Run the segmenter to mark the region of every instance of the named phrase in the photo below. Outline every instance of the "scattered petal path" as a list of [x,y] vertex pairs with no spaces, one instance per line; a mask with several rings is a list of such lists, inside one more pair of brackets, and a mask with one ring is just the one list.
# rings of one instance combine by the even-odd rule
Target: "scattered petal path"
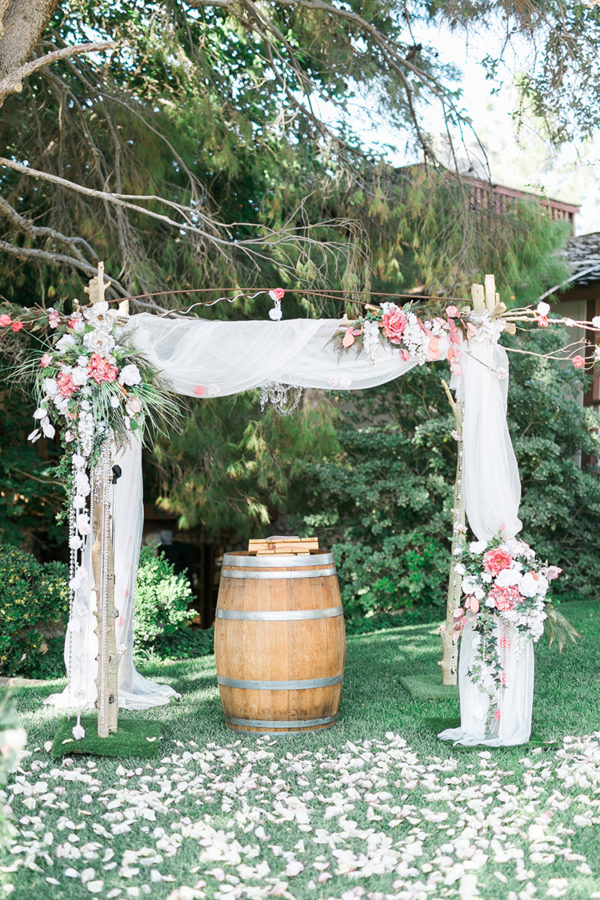
[[59,765],[37,750],[27,754],[16,777],[0,795],[0,800],[14,828],[0,873],[0,890],[14,898],[130,898],[246,900],[274,897],[327,900],[422,900],[443,898],[529,900],[533,898],[600,898],[599,840],[600,827],[600,734],[565,738],[559,751],[535,749],[524,755],[475,751],[420,758],[400,735],[389,732],[382,738],[304,749],[274,738],[229,740],[226,744],[165,741],[165,755],[158,763],[135,765],[66,759]]

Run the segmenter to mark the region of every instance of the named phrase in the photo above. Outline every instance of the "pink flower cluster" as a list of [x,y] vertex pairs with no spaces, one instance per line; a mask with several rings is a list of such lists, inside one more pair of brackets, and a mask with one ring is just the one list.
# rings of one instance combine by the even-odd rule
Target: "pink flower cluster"
[[502,587],[496,584],[489,590],[489,598],[494,601],[495,608],[500,612],[505,612],[513,609],[520,601],[524,600],[516,586]]
[[56,380],[58,392],[62,397],[70,397],[77,391],[78,387],[74,384],[72,374],[61,371],[57,376]]
[[0,316],[0,327],[6,327],[10,326],[14,332],[18,332],[24,327],[24,323],[20,321],[12,321],[11,317],[5,313]]
[[112,364],[106,359],[95,352],[90,357],[88,365],[88,371],[90,376],[98,384],[105,382],[112,382],[116,380],[118,374],[118,370],[116,366]]
[[510,568],[512,561],[511,554],[500,548],[496,548],[485,553],[483,560],[485,570],[493,576],[496,577],[502,570]]

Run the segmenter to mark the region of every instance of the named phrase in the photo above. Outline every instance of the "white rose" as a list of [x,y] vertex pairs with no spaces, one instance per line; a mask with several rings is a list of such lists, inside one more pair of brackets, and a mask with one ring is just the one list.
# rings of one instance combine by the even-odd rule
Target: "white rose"
[[102,356],[107,356],[114,347],[115,343],[114,339],[111,335],[104,331],[96,330],[86,334],[83,339],[84,344],[89,351],[97,353]]
[[547,316],[550,311],[550,307],[548,303],[542,301],[538,303],[536,310],[539,316]]
[[56,379],[46,378],[42,381],[44,393],[48,396],[52,398],[56,395],[57,391],[57,384]]
[[61,353],[65,353],[69,349],[74,346],[75,346],[76,342],[75,338],[71,335],[65,333],[58,341],[55,346],[56,350]]
[[466,571],[465,566],[461,563],[457,563],[455,566],[455,572],[460,575],[464,575]]
[[482,541],[477,541],[469,543],[469,552],[475,554],[480,554],[484,552],[487,548],[488,544],[486,541],[480,540]]
[[503,569],[496,577],[495,582],[499,587],[519,586],[522,580],[522,573],[516,568]]
[[81,386],[87,383],[88,377],[88,372],[86,367],[78,365],[73,369],[72,374],[72,379],[74,384]]
[[533,597],[537,595],[545,595],[548,589],[548,581],[542,574],[535,572],[528,572],[523,576],[520,587],[520,593],[524,596],[529,597]]
[[461,587],[464,594],[469,595],[475,593],[478,587],[477,577],[473,575],[468,575],[462,579]]
[[141,376],[138,367],[133,364],[129,364],[122,369],[118,379],[120,384],[128,386],[133,386],[141,383]]

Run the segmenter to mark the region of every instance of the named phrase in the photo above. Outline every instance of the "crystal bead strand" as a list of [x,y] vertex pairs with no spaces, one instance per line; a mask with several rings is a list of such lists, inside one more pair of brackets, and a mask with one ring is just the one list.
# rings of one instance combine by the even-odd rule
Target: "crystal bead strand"
[[[99,583],[96,587],[98,648],[100,671],[105,672],[107,661],[106,631],[107,621],[108,550],[108,532],[110,517],[110,503],[108,486],[109,464],[109,447],[104,443],[100,452],[95,468],[93,483],[93,501],[95,505],[102,500],[102,508],[100,512],[100,533],[97,537],[100,542],[101,566]],[[100,678],[98,685],[98,713],[99,721],[104,725],[105,693],[105,686],[104,679]]]
[[[77,470],[73,461],[70,469],[72,476],[69,501],[69,615],[68,622],[72,627],[73,623],[75,596],[75,581],[78,564],[77,538],[78,534],[76,526],[76,511],[74,507],[74,499],[76,491],[75,482]],[[73,680],[74,676],[73,665],[73,628],[68,626],[67,631],[66,657],[68,681],[68,707],[73,706]]]

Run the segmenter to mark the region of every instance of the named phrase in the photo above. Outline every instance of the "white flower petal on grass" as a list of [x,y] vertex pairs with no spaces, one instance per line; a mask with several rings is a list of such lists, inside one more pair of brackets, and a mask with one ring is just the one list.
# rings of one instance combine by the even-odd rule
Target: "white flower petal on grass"
[[285,875],[292,877],[296,876],[301,873],[304,869],[304,865],[300,861],[296,860],[292,860],[287,863],[285,870]]

